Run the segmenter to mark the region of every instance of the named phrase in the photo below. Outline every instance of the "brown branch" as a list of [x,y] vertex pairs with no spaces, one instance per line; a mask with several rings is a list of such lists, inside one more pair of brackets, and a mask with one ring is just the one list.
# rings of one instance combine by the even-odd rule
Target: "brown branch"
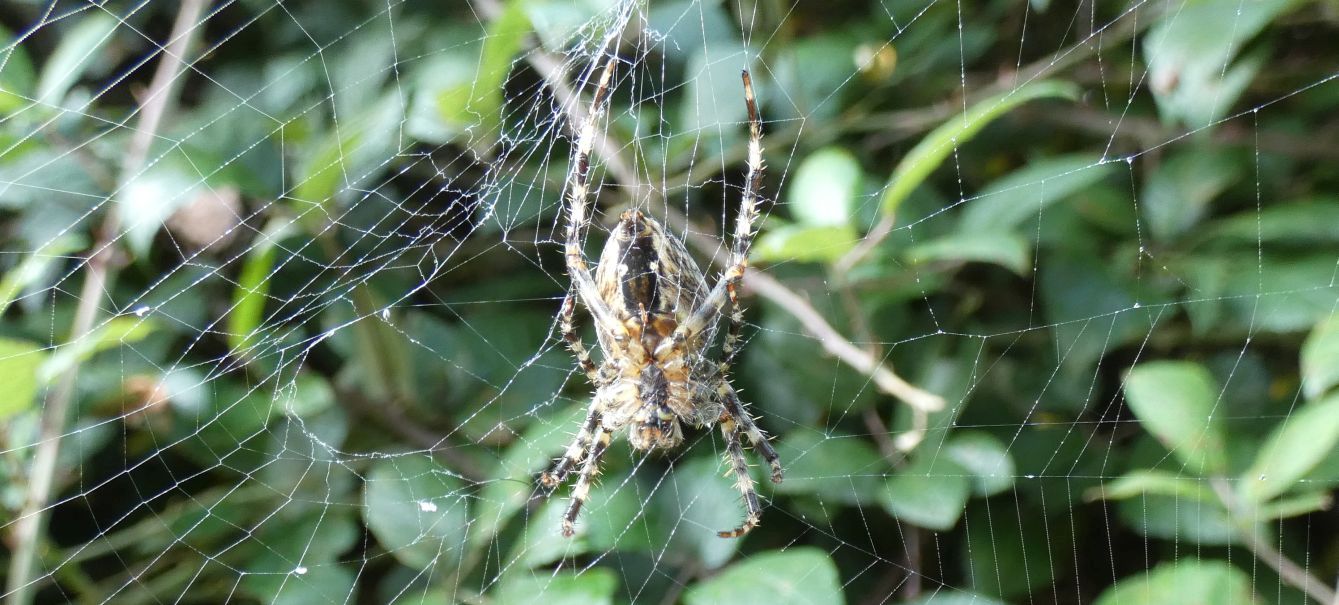
[[[56,463],[70,405],[74,397],[79,368],[77,361],[50,391],[42,410],[37,444],[23,505],[13,530],[12,539],[15,550],[10,566],[7,584],[8,602],[15,605],[25,605],[33,599],[33,574],[56,469]],[[183,0],[166,46],[163,50],[139,114],[139,121],[120,167],[120,190],[140,171],[174,96],[176,83],[205,5],[205,0]],[[98,315],[99,305],[112,283],[111,266],[120,229],[119,216],[109,197],[102,224],[97,230],[72,324],[69,343],[75,343],[89,336]]]

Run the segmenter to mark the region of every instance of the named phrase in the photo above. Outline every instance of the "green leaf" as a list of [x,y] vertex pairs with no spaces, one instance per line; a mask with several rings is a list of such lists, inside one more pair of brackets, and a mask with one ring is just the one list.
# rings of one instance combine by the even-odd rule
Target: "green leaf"
[[1162,495],[1207,502],[1216,502],[1213,492],[1202,478],[1174,474],[1165,471],[1141,469],[1129,472],[1112,481],[1090,490],[1087,495],[1089,499],[1121,500],[1151,494]]
[[491,595],[493,603],[503,604],[532,605],[608,605],[613,603],[613,595],[619,585],[613,569],[596,567],[579,572],[539,572],[532,575],[508,574]]
[[511,71],[512,60],[521,49],[526,35],[530,32],[530,20],[526,13],[526,2],[522,0],[511,0],[497,19],[490,24],[487,35],[484,39],[475,77],[437,92],[436,103],[441,119],[447,123],[469,125],[467,129],[475,135],[474,142],[493,141],[499,138],[506,79]]
[[911,465],[900,470],[886,481],[881,502],[886,510],[900,520],[915,525],[938,531],[946,531],[953,528],[960,518],[971,491],[971,484],[968,471],[947,456],[937,456],[935,452],[920,451]]
[[247,574],[243,576],[245,590],[258,600],[274,605],[326,605],[330,603],[346,602],[355,591],[355,579],[353,571],[331,563],[318,566],[304,566],[301,570],[285,574]]
[[1301,349],[1301,374],[1303,391],[1308,399],[1317,398],[1339,384],[1339,314],[1323,320],[1310,332]]
[[1032,268],[1029,242],[1017,234],[998,232],[952,233],[912,247],[906,251],[909,263],[922,264],[937,262],[983,262],[996,264],[1006,268],[1021,276],[1030,275]]
[[1208,502],[1203,499],[1148,493],[1140,497],[1117,501],[1117,513],[1124,526],[1130,528],[1144,536],[1201,545],[1226,545],[1235,543],[1238,539],[1237,527],[1229,512],[1217,501]]
[[265,303],[268,297],[278,243],[293,232],[294,220],[290,217],[277,215],[271,218],[252,245],[238,277],[237,285],[233,292],[233,304],[227,318],[228,343],[234,355],[244,355],[259,335],[255,332],[261,324]]
[[1226,115],[1263,63],[1263,55],[1258,54],[1232,64],[1235,56],[1274,19],[1297,4],[1296,0],[1255,0],[1243,3],[1238,0],[1194,0],[1170,10],[1143,37],[1143,49],[1147,64],[1149,86],[1164,120],[1180,122],[1192,128],[1203,127]]
[[554,461],[573,438],[572,432],[585,416],[585,406],[572,406],[571,408],[547,415],[532,423],[517,441],[507,448],[492,476],[500,480],[487,482],[481,489],[469,538],[470,547],[477,547],[489,541],[521,510],[534,492],[536,473]]
[[392,91],[371,104],[360,113],[352,116],[341,116],[338,128],[331,127],[323,138],[318,139],[303,155],[307,159],[297,167],[297,183],[291,196],[299,202],[293,208],[310,223],[311,232],[319,232],[325,227],[316,222],[325,218],[325,213],[312,210],[312,206],[323,206],[341,193],[349,191],[375,176],[376,171],[396,153],[398,127],[401,120],[401,103]]
[[32,63],[23,45],[17,43],[15,36],[7,29],[0,26],[0,48],[5,48],[0,53],[0,115],[9,115],[30,104],[29,98],[33,98],[33,90],[35,83],[35,75]]
[[1306,404],[1279,422],[1261,447],[1253,464],[1242,476],[1240,488],[1243,496],[1254,502],[1262,502],[1287,491],[1297,485],[1297,481],[1329,455],[1339,443],[1339,392],[1324,399]]
[[1252,208],[1205,225],[1205,240],[1220,241],[1248,246],[1253,250],[1258,244],[1311,245],[1322,245],[1339,243],[1339,231],[1332,227],[1339,223],[1339,198],[1324,196],[1310,198],[1271,205],[1258,209]]
[[717,532],[738,527],[743,520],[744,513],[740,493],[731,478],[725,475],[725,465],[719,457],[702,457],[678,466],[657,489],[653,503],[658,518],[672,520],[677,529],[670,537],[668,551],[697,561],[709,568],[715,568],[727,562],[744,540],[719,538]]
[[794,179],[787,191],[787,200],[792,215],[797,222],[806,226],[848,226],[852,224],[852,217],[857,197],[862,187],[863,175],[858,160],[852,153],[841,147],[829,146],[810,154],[797,168]]
[[1252,519],[1263,522],[1300,516],[1323,510],[1328,510],[1334,502],[1329,491],[1313,491],[1292,496],[1283,497],[1261,505]]
[[56,348],[38,370],[38,378],[40,382],[47,383],[99,352],[143,339],[156,329],[157,325],[153,322],[133,316],[123,316],[110,319],[81,338]]
[[900,605],[1007,605],[1003,601],[981,594],[958,590],[948,589],[936,589],[933,593],[913,600],[900,603]]
[[1252,577],[1225,561],[1190,559],[1183,559],[1161,564],[1146,572],[1137,572],[1108,588],[1097,600],[1095,605],[1127,605],[1136,603],[1142,605],[1247,605],[1259,602],[1252,593]]
[[5,338],[0,338],[0,391],[4,396],[0,398],[0,422],[31,407],[39,390],[38,371],[46,360],[48,353],[36,343]]
[[414,569],[430,569],[436,566],[448,567],[460,558],[469,519],[467,509],[468,497],[458,477],[423,453],[379,460],[367,475],[362,512],[364,522],[380,544],[400,562]]
[[816,603],[834,604],[844,602],[836,566],[827,553],[815,547],[795,547],[789,549],[759,553],[729,567],[717,575],[690,587],[684,594],[684,600],[689,605],[727,604],[734,605],[810,605]]
[[58,262],[66,260],[66,255],[80,249],[85,245],[80,237],[66,236],[47,244],[29,255],[0,279],[0,316],[2,316],[12,303],[22,295],[24,291],[38,282]]
[[955,432],[944,447],[944,455],[968,471],[971,475],[970,481],[973,493],[979,496],[991,496],[1007,490],[1014,484],[1015,466],[1006,446],[991,434],[981,431]]
[[1138,201],[1145,221],[1153,238],[1159,241],[1170,241],[1194,227],[1206,213],[1211,202],[1241,177],[1242,163],[1230,153],[1211,148],[1197,148],[1170,156],[1146,181]]
[[37,99],[39,103],[56,105],[61,103],[69,90],[95,62],[101,58],[103,46],[110,42],[120,23],[112,14],[102,11],[91,11],[77,19],[77,23],[59,37],[59,44],[43,66],[37,89]]
[[826,436],[811,430],[800,430],[789,434],[777,444],[777,450],[785,464],[785,481],[775,487],[775,492],[781,494],[811,494],[849,504],[871,502],[879,496],[884,474],[890,470],[888,463],[867,441],[851,436]]
[[1037,160],[993,182],[965,207],[959,227],[960,231],[972,233],[1010,231],[1025,221],[1042,213],[1048,206],[1064,200],[1114,173],[1116,166],[1114,162],[1101,163],[1099,155],[1077,154]]
[[1144,427],[1185,464],[1189,471],[1200,474],[1225,472],[1227,465],[1225,439],[1216,412],[1219,389],[1209,371],[1201,365],[1189,362],[1158,361],[1138,365],[1128,373],[1124,387],[1127,402]]
[[794,262],[833,262],[841,258],[861,240],[851,226],[818,226],[778,225],[771,227],[758,238],[751,251],[750,256],[754,261],[769,263]]
[[977,102],[962,115],[952,117],[925,137],[903,157],[893,172],[881,203],[881,212],[886,215],[894,214],[906,197],[932,173],[952,151],[972,138],[987,124],[1018,106],[1035,99],[1052,98],[1076,99],[1080,93],[1078,87],[1070,82],[1041,80],[1028,83],[1009,91]]

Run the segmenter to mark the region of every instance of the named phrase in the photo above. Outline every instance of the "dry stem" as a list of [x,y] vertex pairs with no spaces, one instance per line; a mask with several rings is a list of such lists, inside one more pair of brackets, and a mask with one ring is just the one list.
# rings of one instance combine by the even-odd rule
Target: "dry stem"
[[[9,570],[7,586],[8,602],[12,605],[27,605],[34,596],[32,575],[36,564],[44,526],[46,509],[54,481],[56,462],[69,408],[75,394],[79,365],[75,363],[49,392],[40,419],[39,435],[23,506],[13,529],[12,542],[15,550]],[[141,109],[138,124],[120,168],[122,186],[141,169],[164,116],[173,97],[175,84],[205,4],[204,0],[183,0],[166,47],[163,51]],[[106,294],[112,280],[110,272],[115,240],[119,237],[120,223],[117,211],[109,204],[96,236],[71,328],[69,344],[89,336],[98,315],[98,304]]]

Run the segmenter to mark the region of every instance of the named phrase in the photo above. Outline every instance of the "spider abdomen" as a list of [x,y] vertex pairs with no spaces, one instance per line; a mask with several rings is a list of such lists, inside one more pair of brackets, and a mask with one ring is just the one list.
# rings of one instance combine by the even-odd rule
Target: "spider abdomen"
[[[595,276],[600,296],[646,352],[654,351],[663,339],[668,338],[708,294],[705,278],[683,246],[676,238],[668,237],[663,228],[656,220],[638,210],[629,210],[622,214],[618,223],[611,231],[600,257]],[[709,340],[712,334],[701,334],[698,339]],[[613,344],[602,340],[601,345],[607,349]]]

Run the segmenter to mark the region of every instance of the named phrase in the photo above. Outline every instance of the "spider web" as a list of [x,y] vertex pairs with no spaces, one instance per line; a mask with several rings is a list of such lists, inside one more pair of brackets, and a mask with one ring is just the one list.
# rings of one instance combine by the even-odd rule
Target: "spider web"
[[[1104,3],[888,1],[838,3],[584,0],[292,4],[261,1],[6,4],[0,71],[0,401],[0,485],[8,599],[20,602],[369,602],[1174,603],[1177,590],[1222,602],[1314,603],[1335,585],[1334,514],[1325,512],[1335,483],[1334,311],[1339,302],[1338,204],[1319,170],[1335,155],[1317,107],[1332,106],[1339,66],[1322,51],[1335,21],[1324,5],[1246,0]],[[610,51],[619,56],[608,115],[596,125],[590,258],[623,208],[656,215],[718,276],[742,188],[747,125],[739,69],[758,81],[768,166],[742,352],[732,380],[781,453],[787,481],[766,486],[763,525],[741,540],[718,539],[744,515],[718,433],[693,429],[679,451],[645,456],[617,438],[572,540],[557,532],[568,490],[538,498],[534,478],[573,438],[592,391],[561,343],[554,314],[569,284],[562,261],[563,199],[574,129],[589,109],[592,75]]]

